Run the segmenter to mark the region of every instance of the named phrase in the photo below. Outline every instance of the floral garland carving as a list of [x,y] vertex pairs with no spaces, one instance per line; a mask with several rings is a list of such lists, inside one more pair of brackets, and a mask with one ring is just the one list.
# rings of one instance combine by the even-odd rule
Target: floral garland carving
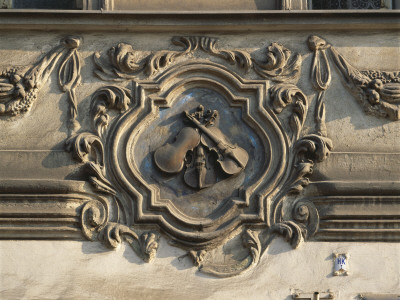
[[15,116],[29,111],[32,105],[37,99],[38,92],[43,85],[48,79],[60,59],[61,61],[58,71],[58,81],[60,87],[68,96],[70,106],[68,127],[72,131],[79,129],[79,124],[76,120],[77,114],[77,101],[75,91],[80,82],[81,58],[78,49],[82,41],[79,37],[70,36],[61,40],[60,44],[51,50],[38,62],[32,66],[25,72],[13,68],[3,71],[0,75],[0,115],[10,115]]
[[317,90],[324,91],[330,86],[331,74],[328,59],[325,52],[329,51],[332,60],[338,70],[342,75],[345,85],[355,97],[362,106],[365,112],[369,114],[394,120],[400,120],[400,72],[384,72],[372,70],[364,71],[359,71],[354,67],[331,45],[321,38],[316,36],[309,37],[309,49],[314,52],[314,59],[311,76],[314,86]]

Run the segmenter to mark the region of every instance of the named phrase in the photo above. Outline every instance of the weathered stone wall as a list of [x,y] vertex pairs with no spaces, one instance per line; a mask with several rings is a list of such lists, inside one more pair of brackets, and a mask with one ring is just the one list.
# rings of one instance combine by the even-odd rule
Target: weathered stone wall
[[[1,295],[3,299],[128,299],[185,299],[189,297],[195,299],[292,299],[291,295],[298,291],[310,292],[331,290],[336,295],[336,299],[356,299],[360,293],[395,294],[399,292],[399,276],[400,268],[398,259],[399,245],[394,243],[307,243],[295,251],[283,240],[277,239],[267,251],[257,267],[242,275],[232,278],[218,279],[199,273],[192,267],[192,263],[182,250],[171,246],[163,239],[156,259],[150,264],[143,263],[133,252],[129,246],[123,245],[115,251],[110,251],[98,243],[66,241],[1,241],[1,262],[2,266]],[[332,252],[350,252],[350,276],[333,276]]]
[[[0,230],[0,298],[9,299],[187,299],[289,299],[297,293],[332,292],[337,299],[355,299],[359,294],[372,293],[394,298],[400,291],[400,112],[400,54],[397,13],[346,15],[295,13],[256,15],[223,15],[220,20],[201,16],[177,17],[141,16],[125,14],[60,14],[55,16],[25,13],[18,16],[1,12],[0,61],[0,79]],[[210,188],[192,186],[187,197],[185,191],[191,179],[162,174],[154,153],[179,133],[183,110],[191,112],[197,105],[212,103],[222,118],[216,125],[233,146],[247,153],[235,158],[236,171],[217,176]],[[348,276],[334,276],[334,253],[348,254]],[[211,103],[202,93],[209,88],[219,95]],[[133,46],[123,55],[118,54],[120,43]],[[174,204],[165,211],[159,193]],[[226,191],[237,191],[231,209]],[[175,37],[190,37],[173,43]],[[95,129],[99,121],[104,131]],[[138,204],[143,199],[143,210]]]

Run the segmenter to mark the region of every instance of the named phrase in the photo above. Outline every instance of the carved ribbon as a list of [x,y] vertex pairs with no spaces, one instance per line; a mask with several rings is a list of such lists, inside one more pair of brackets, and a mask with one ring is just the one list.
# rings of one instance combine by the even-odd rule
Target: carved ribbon
[[308,45],[311,51],[315,52],[314,53],[313,61],[311,69],[311,80],[313,85],[316,90],[320,91],[324,91],[328,89],[331,81],[331,73],[329,63],[326,54],[326,49],[329,48],[325,41],[316,36],[311,36],[308,41]]

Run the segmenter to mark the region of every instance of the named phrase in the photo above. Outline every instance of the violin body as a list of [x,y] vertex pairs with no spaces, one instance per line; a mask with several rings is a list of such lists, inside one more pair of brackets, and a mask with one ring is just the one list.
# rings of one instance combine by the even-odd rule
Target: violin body
[[167,173],[177,173],[183,170],[186,155],[189,150],[192,150],[198,146],[200,142],[200,135],[197,130],[191,127],[184,127],[177,136],[175,140],[172,144],[167,144],[157,149],[154,154],[154,159],[155,163],[160,170]]
[[232,145],[226,137],[218,128],[214,127],[207,127],[203,125],[195,118],[187,112],[185,110],[184,114],[197,128],[201,130],[202,134],[201,140],[202,144],[215,151],[218,155],[218,162],[224,172],[229,175],[233,175],[237,174],[243,170],[246,166],[249,158],[247,151],[240,147],[236,145]]
[[211,127],[206,129],[220,140],[218,144],[213,140],[211,140],[209,136],[205,134],[201,134],[201,143],[216,152],[218,156],[218,163],[223,171],[224,172],[229,175],[233,175],[237,174],[243,170],[247,164],[249,157],[247,151],[240,147],[236,145],[232,145],[230,141],[226,137],[217,127]]
[[193,188],[200,189],[205,188],[212,185],[216,183],[216,176],[214,171],[209,169],[207,165],[207,161],[203,146],[199,144],[193,152],[192,156],[191,163],[187,164],[187,167],[184,176],[184,180],[186,184]]

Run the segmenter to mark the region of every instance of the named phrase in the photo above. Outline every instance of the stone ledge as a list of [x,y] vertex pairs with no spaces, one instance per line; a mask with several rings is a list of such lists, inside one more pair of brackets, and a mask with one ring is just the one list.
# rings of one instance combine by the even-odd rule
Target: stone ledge
[[21,30],[53,31],[78,30],[82,32],[102,31],[125,32],[143,32],[154,31],[163,32],[172,30],[190,32],[216,30],[228,32],[260,31],[325,30],[377,30],[400,30],[399,16],[400,12],[396,11],[378,11],[374,10],[366,11],[357,10],[321,11],[217,11],[213,12],[207,11],[198,12],[176,11],[78,11],[52,10],[22,10],[10,9],[0,11],[0,31]]

